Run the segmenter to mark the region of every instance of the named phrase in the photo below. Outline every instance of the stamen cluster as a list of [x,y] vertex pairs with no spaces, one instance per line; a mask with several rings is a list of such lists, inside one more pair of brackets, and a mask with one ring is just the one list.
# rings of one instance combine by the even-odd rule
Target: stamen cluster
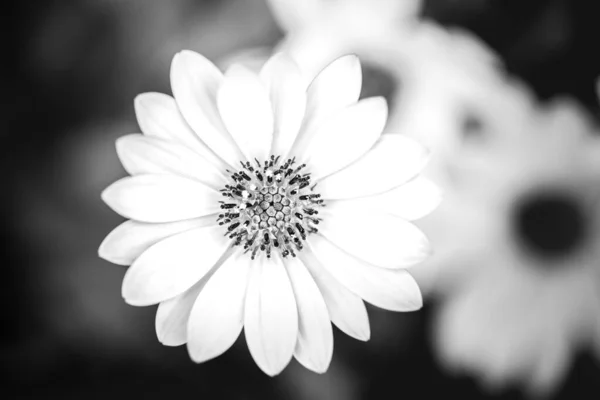
[[218,216],[219,225],[227,226],[225,235],[234,240],[233,246],[243,245],[245,253],[250,253],[253,260],[259,251],[264,251],[269,259],[273,249],[278,249],[284,258],[289,255],[296,256],[296,251],[301,251],[308,234],[315,233],[320,220],[317,208],[325,205],[318,194],[314,193],[310,183],[310,173],[299,173],[307,166],[303,164],[294,168],[295,158],[288,159],[280,165],[280,157],[273,156],[262,164],[255,159],[256,167],[249,162],[240,162],[242,169],[236,172],[229,171],[232,182],[220,191],[229,200],[220,202],[223,213]]

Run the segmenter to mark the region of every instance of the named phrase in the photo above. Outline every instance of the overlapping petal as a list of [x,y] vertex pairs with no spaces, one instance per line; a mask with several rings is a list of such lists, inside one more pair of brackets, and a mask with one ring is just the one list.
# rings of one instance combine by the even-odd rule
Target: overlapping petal
[[246,294],[244,321],[244,331],[251,355],[262,371],[271,376],[279,374],[291,360],[296,345],[298,330],[298,312],[293,290],[283,262],[277,256],[270,261],[261,253],[255,261],[252,266]]
[[310,247],[317,258],[330,273],[341,283],[368,302],[382,308],[394,311],[414,311],[422,307],[422,297],[418,286],[414,279],[407,271],[402,269],[394,270],[376,267],[365,263],[347,253],[320,235],[315,235],[311,240]]
[[197,181],[168,174],[149,174],[123,178],[115,182],[103,191],[102,198],[112,209],[124,217],[139,221],[156,223],[177,221],[205,216],[219,212],[219,192]]
[[229,241],[223,237],[221,229],[217,226],[210,226],[190,230],[170,237],[155,244],[139,256],[127,271],[123,280],[122,295],[127,302],[132,305],[142,306],[156,304],[181,294],[197,282],[219,262],[231,252]]

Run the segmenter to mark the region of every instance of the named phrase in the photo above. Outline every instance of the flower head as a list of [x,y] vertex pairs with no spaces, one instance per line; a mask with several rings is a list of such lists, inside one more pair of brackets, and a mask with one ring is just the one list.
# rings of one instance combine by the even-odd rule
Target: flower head
[[600,139],[584,110],[572,100],[557,100],[546,106],[538,106],[528,102],[529,95],[512,87],[504,89],[511,106],[520,105],[521,110],[496,107],[497,120],[492,126],[499,127],[502,120],[505,129],[484,132],[485,139],[477,144],[467,144],[454,165],[455,184],[448,187],[443,206],[422,225],[436,247],[436,255],[419,270],[427,273],[416,277],[419,282],[441,296],[442,306],[437,321],[436,343],[442,358],[448,366],[476,374],[493,388],[518,383],[534,392],[544,394],[556,388],[565,376],[576,350],[585,347],[600,348],[600,286],[599,282],[600,232]]
[[382,308],[398,311],[418,310],[422,302],[419,288],[406,268],[424,259],[430,251],[426,238],[409,220],[425,215],[437,205],[439,198],[436,186],[417,176],[427,158],[427,152],[418,144],[400,135],[381,135],[388,111],[383,98],[358,100],[361,86],[361,67],[356,56],[345,56],[333,62],[309,83],[291,58],[283,54],[274,55],[257,74],[235,64],[223,75],[207,58],[186,50],[175,56],[170,74],[174,97],[156,93],[141,94],[136,100],[136,112],[142,133],[119,138],[116,149],[126,170],[132,175],[114,183],[103,192],[104,202],[129,220],[110,233],[100,247],[100,256],[115,263],[131,265],[124,278],[122,292],[127,303],[139,306],[159,304],[156,319],[157,336],[164,345],[187,345],[191,358],[200,363],[222,354],[235,342],[243,327],[250,352],[260,368],[269,375],[279,374],[293,356],[305,367],[324,373],[332,356],[333,338],[330,320],[344,332],[360,340],[369,340],[370,330],[363,299]]

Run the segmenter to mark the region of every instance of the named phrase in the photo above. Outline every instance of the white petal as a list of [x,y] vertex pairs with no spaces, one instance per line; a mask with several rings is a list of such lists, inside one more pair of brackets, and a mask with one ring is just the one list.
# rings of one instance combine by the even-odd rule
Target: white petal
[[319,231],[332,242],[347,252],[364,261],[379,267],[388,268],[405,268],[421,262],[431,254],[431,248],[429,242],[423,233],[411,223],[396,216],[375,211],[369,212],[359,209],[353,211],[345,207],[339,207],[333,203],[327,205]]
[[375,267],[363,262],[343,251],[320,235],[314,235],[310,241],[310,245],[316,257],[327,270],[339,281],[349,289],[361,297],[366,301],[382,308],[394,311],[413,311],[422,307],[422,297],[418,285],[409,273],[405,269],[395,270]]
[[318,180],[347,166],[365,154],[374,144],[378,139],[385,125],[387,116],[387,107],[384,97],[375,97],[362,100],[354,105],[347,107],[322,123],[318,128],[314,136],[306,148],[304,153],[293,153],[310,165],[313,179]]
[[[413,221],[421,218],[427,215],[436,209],[442,201],[442,194],[439,187],[426,178],[418,177],[409,182],[387,192],[372,196],[343,200],[328,200],[327,206],[344,207],[349,210],[362,210],[365,212],[371,212],[388,213],[409,221]],[[316,191],[321,193],[320,188]]]
[[355,55],[347,55],[337,59],[323,69],[315,78],[307,89],[307,102],[304,122],[293,146],[294,154],[304,154],[306,147],[315,134],[315,129],[323,119],[357,102],[360,96],[362,80],[362,73],[359,60]]
[[279,53],[269,59],[260,72],[260,76],[269,92],[275,120],[273,139],[271,154],[278,155],[285,157],[288,153],[298,133],[304,116],[306,105],[306,94],[304,82],[297,64],[287,54]]
[[155,138],[133,134],[122,137],[117,140],[117,152],[122,163],[127,172],[132,175],[145,174],[157,174],[170,173],[197,180],[217,190],[221,189],[227,181],[221,170],[195,152],[182,145]]
[[188,329],[188,351],[192,359],[196,362],[203,362],[216,357],[220,355],[232,346],[242,330],[243,322],[245,293],[250,269],[253,262],[248,255],[238,251],[219,267],[200,293],[193,307],[189,318]]
[[226,164],[210,149],[206,145],[193,131],[180,113],[178,106],[174,98],[166,94],[149,92],[141,94],[136,97],[134,102],[137,119],[143,133],[147,136],[176,142],[190,148],[204,158],[221,170],[226,169]]
[[216,264],[204,277],[185,292],[173,298],[161,302],[158,307],[155,320],[155,326],[158,339],[164,346],[179,346],[187,343],[188,339],[187,328],[190,315],[193,306],[198,296],[218,266]]
[[217,91],[223,80],[223,75],[214,64],[200,54],[190,51],[182,51],[174,57],[171,68],[171,85],[178,106],[185,119],[198,137],[213,151],[231,166],[237,166],[242,157],[235,143],[224,127],[217,109],[216,100]]
[[293,288],[298,309],[298,339],[294,353],[297,360],[307,368],[318,373],[324,373],[328,369],[333,353],[333,335],[331,323],[327,307],[318,287],[308,271],[298,258],[289,258],[284,261]]
[[262,253],[254,261],[247,289],[245,306],[244,327],[245,335],[251,355],[262,371],[271,376],[279,374],[291,360],[297,339],[298,323],[298,315],[292,287],[282,262],[277,255],[269,260]]
[[217,214],[198,218],[175,222],[154,224],[135,221],[130,220],[123,223],[110,232],[99,247],[99,256],[110,262],[121,265],[129,265],[146,250],[154,244],[172,235],[192,229],[216,224]]
[[152,305],[174,297],[184,292],[197,282],[216,264],[230,254],[227,250],[230,242],[223,234],[223,229],[217,225],[193,229],[170,237],[155,244],[139,256],[125,274],[122,287],[122,295],[127,303],[138,306]]
[[300,258],[313,277],[320,291],[327,306],[331,321],[341,330],[348,335],[358,340],[367,341],[370,337],[370,329],[367,311],[363,301],[359,296],[352,292],[332,276],[321,264],[310,250],[308,247],[306,250],[299,253]]
[[145,222],[170,222],[199,217],[216,213],[220,210],[218,202],[221,198],[218,192],[197,181],[173,175],[138,175],[133,177],[127,177],[115,182],[103,191],[102,198],[114,211],[127,218]]
[[338,172],[325,178],[318,182],[318,191],[324,199],[341,199],[361,197],[386,192],[405,183],[416,176],[422,169],[427,161],[429,153],[425,148],[412,139],[398,134],[383,134],[370,151],[365,154],[357,161]]
[[270,152],[273,135],[274,124],[273,113],[268,93],[257,75],[239,65],[233,65],[227,72],[223,83],[219,89],[217,97],[218,108],[227,129],[249,161],[254,159],[265,160]]

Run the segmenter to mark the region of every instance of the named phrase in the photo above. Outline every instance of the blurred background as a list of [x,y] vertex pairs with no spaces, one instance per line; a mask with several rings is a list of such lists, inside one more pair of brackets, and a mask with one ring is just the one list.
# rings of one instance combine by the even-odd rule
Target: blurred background
[[[92,0],[39,2],[7,0],[2,39],[5,56],[0,77],[4,91],[0,135],[0,163],[5,172],[1,212],[2,297],[4,305],[1,346],[3,391],[13,398],[105,398],[112,395],[157,398],[191,395],[222,399],[366,399],[455,397],[465,399],[521,399],[542,396],[560,399],[596,399],[600,394],[600,362],[587,350],[578,351],[560,383],[550,392],[532,393],[519,385],[486,388],[473,373],[458,375],[438,361],[431,338],[439,299],[432,297],[420,312],[403,314],[388,312],[369,307],[373,339],[363,344],[335,331],[335,357],[327,374],[319,376],[302,368],[294,361],[278,378],[268,378],[255,366],[242,339],[226,354],[201,366],[191,362],[184,347],[167,349],[157,341],[154,329],[155,307],[137,308],[126,305],[119,294],[125,268],[97,258],[98,244],[122,219],[100,201],[100,191],[125,174],[114,151],[115,138],[138,131],[132,100],[138,93],[150,91],[169,93],[169,65],[175,52],[190,48],[226,65],[232,58],[257,59],[283,42],[291,29],[265,0]],[[425,0],[414,18],[448,28],[461,28],[474,37],[509,75],[529,86],[537,103],[565,94],[578,101],[594,121],[599,112],[595,81],[600,74],[597,40],[600,28],[593,1],[577,0]],[[364,96],[385,95],[391,102],[404,87],[393,78],[395,73],[364,64]],[[357,29],[379,23],[375,12],[352,20]],[[385,48],[395,49],[393,35]]]

